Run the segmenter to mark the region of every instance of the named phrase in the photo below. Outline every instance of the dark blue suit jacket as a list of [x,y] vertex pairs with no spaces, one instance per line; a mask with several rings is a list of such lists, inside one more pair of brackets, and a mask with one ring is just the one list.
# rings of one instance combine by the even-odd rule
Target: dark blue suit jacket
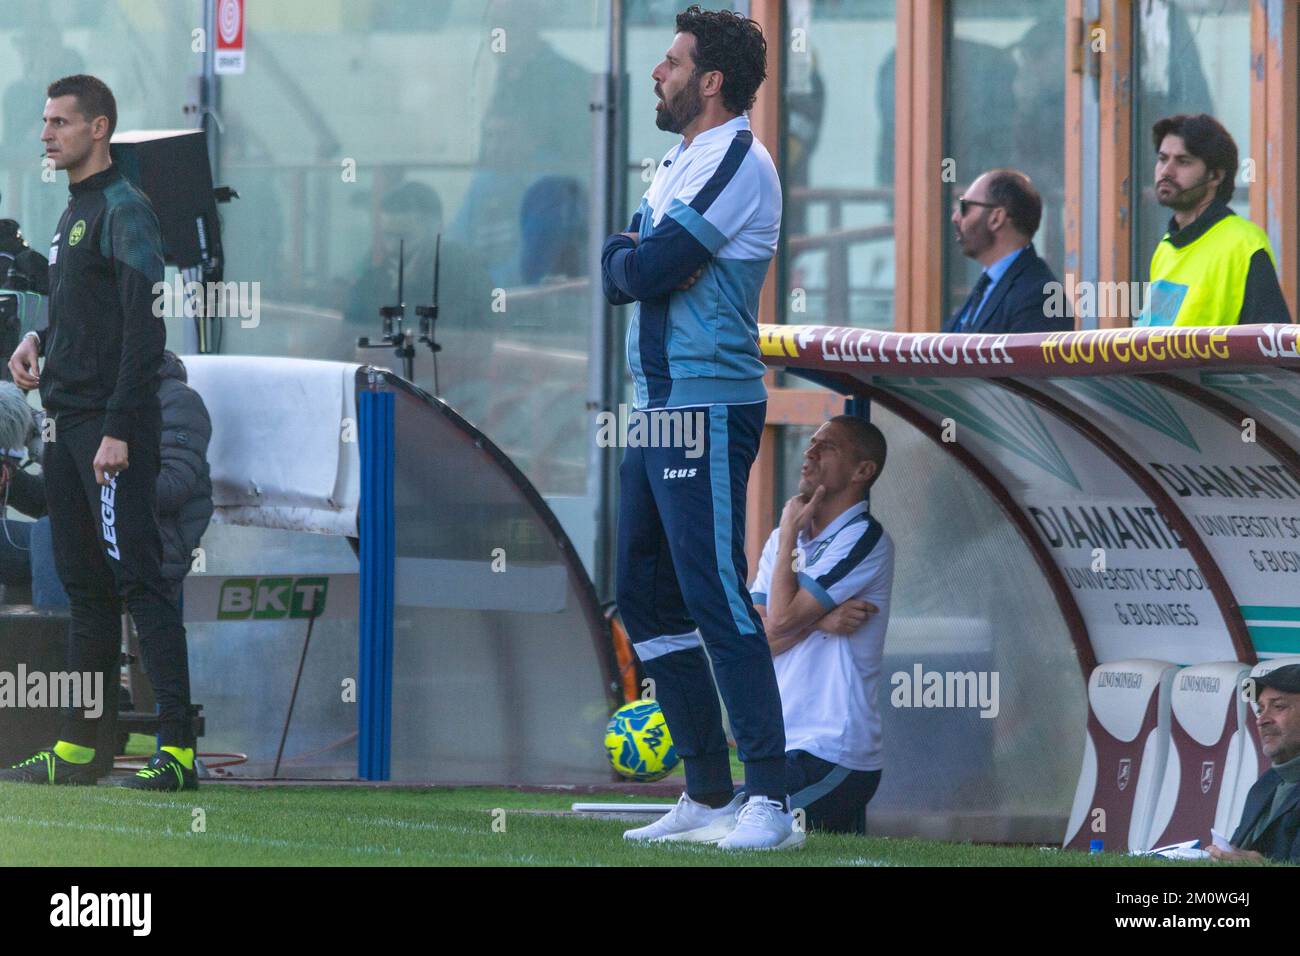
[[1300,787],[1295,788],[1276,816],[1259,837],[1250,846],[1243,843],[1262,813],[1266,813],[1271,806],[1275,790],[1282,778],[1271,768],[1263,773],[1248,793],[1240,823],[1232,838],[1233,845],[1239,849],[1257,851],[1275,861],[1300,863]]
[[[1044,285],[1057,281],[1048,264],[1039,257],[1031,244],[1020,253],[1003,276],[993,288],[973,322],[967,324],[963,332],[994,334],[1066,331],[1075,329],[1072,311],[1061,290],[1058,300],[1063,315],[1053,318],[1048,315],[1048,304],[1051,294],[1044,291]],[[942,332],[954,332],[961,315],[961,307],[943,324]]]

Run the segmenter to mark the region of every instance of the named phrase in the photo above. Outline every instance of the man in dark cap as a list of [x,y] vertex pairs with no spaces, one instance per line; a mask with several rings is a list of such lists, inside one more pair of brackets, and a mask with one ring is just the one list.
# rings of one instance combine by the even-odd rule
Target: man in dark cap
[[1261,775],[1248,794],[1239,825],[1232,838],[1233,850],[1209,848],[1210,855],[1216,860],[1272,860],[1280,862],[1300,862],[1300,663],[1280,667],[1264,675],[1246,679],[1245,690],[1252,697],[1263,752],[1272,762],[1271,768]]

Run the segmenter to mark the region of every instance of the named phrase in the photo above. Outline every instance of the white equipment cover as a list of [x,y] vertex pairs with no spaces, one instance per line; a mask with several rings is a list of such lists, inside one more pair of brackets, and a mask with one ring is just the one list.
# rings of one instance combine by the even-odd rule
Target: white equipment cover
[[358,364],[275,357],[183,355],[190,385],[202,396],[212,420],[213,434],[208,451],[214,499],[214,522],[356,537],[360,482],[355,393]]

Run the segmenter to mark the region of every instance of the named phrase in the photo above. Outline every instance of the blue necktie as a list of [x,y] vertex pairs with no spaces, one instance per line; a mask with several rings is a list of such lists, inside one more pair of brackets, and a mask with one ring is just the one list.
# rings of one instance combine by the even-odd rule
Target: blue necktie
[[955,331],[960,332],[966,331],[968,326],[972,325],[976,318],[976,313],[986,291],[991,283],[991,278],[986,270],[980,276],[962,310],[960,318]]

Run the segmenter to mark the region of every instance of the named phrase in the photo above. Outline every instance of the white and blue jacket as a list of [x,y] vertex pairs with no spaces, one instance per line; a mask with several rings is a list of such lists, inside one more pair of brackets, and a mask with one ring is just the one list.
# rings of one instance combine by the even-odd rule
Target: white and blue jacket
[[[780,180],[769,153],[753,136],[747,117],[741,116],[698,135],[688,147],[679,144],[664,157],[627,230],[640,233],[640,244],[618,234],[607,239],[601,255],[604,292],[610,304],[636,303],[627,338],[627,362],[634,378],[636,408],[665,408],[710,404],[741,404],[765,400],[764,365],[759,355],[757,319],[760,289],[777,248],[782,208]],[[702,275],[690,289],[676,292],[676,287],[703,266]]]

